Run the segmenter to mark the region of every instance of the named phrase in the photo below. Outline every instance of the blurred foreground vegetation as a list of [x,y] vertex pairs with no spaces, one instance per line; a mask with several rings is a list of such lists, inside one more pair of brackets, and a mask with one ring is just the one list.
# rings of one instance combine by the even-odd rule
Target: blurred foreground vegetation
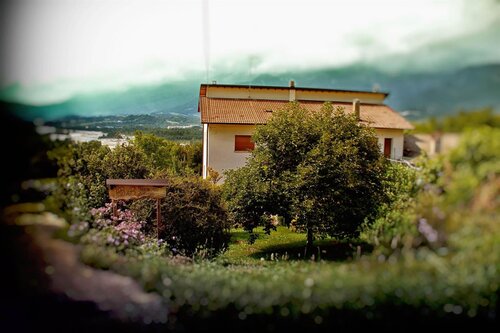
[[[248,235],[230,227],[218,186],[199,180],[199,146],[184,147],[144,133],[129,145],[110,150],[95,142],[80,144],[69,143],[49,144],[51,160],[42,159],[44,164],[57,163],[50,167],[47,176],[58,169],[58,179],[42,181],[40,189],[46,191],[45,206],[71,223],[63,238],[80,245],[81,260],[88,265],[132,277],[146,290],[160,295],[169,308],[169,318],[165,328],[176,331],[234,329],[241,331],[320,330],[363,328],[432,328],[442,325],[458,328],[493,328],[498,325],[500,297],[500,129],[486,125],[465,132],[459,146],[448,154],[418,161],[414,169],[402,164],[390,164],[386,171],[384,190],[390,201],[378,207],[374,222],[361,226],[359,238],[340,240],[328,237],[314,242],[318,255],[303,257],[301,250],[306,235],[280,225],[268,236],[258,229],[256,242],[250,245]],[[154,202],[121,203],[119,219],[111,218],[104,182],[105,178],[147,178],[169,178],[169,195],[165,201],[163,239],[158,242],[154,236]]]
[[414,123],[415,128],[412,132],[419,133],[429,133],[442,132],[457,133],[462,132],[467,129],[476,128],[482,126],[487,126],[496,128],[500,128],[500,114],[496,113],[491,107],[474,110],[462,111],[456,114],[445,116],[440,118],[432,117],[426,120]]

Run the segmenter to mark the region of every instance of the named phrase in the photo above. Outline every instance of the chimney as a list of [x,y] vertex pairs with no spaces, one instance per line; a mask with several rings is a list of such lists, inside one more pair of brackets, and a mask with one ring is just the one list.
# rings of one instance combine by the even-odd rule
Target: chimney
[[353,111],[355,115],[357,120],[360,120],[360,100],[358,99],[354,99],[353,102]]
[[289,83],[289,101],[295,101],[296,99],[295,81],[294,80],[290,80]]

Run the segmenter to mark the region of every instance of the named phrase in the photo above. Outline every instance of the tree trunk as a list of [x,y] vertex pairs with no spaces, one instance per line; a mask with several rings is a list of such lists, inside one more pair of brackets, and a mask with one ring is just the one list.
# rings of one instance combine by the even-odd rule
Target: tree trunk
[[307,231],[307,240],[305,252],[305,257],[311,257],[314,253],[313,240],[314,242],[313,230],[310,228],[308,228]]

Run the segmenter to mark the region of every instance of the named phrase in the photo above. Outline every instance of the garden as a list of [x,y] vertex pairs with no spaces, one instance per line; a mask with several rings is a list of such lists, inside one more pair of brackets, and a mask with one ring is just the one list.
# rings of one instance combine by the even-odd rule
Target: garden
[[[362,328],[427,328],[445,325],[449,327],[495,327],[498,321],[500,288],[500,129],[485,126],[466,131],[459,146],[448,154],[432,158],[420,157],[413,166],[385,161],[379,152],[374,134],[368,127],[358,126],[355,119],[327,105],[313,117],[294,103],[275,114],[266,126],[259,127],[254,137],[257,147],[245,167],[226,173],[223,186],[200,178],[201,148],[199,144],[182,145],[150,134],[137,133],[133,141],[112,150],[97,142],[79,143],[63,142],[51,143],[45,163],[52,163],[58,177],[36,181],[44,209],[68,222],[55,236],[78,247],[79,260],[89,267],[130,277],[145,291],[159,296],[168,310],[165,322],[141,322],[137,329],[184,331],[219,329],[247,331],[309,330],[314,331]],[[118,203],[118,216],[113,216],[105,181],[111,178],[167,180],[167,197],[161,202],[162,222],[158,240],[155,227],[155,202],[147,199]]]

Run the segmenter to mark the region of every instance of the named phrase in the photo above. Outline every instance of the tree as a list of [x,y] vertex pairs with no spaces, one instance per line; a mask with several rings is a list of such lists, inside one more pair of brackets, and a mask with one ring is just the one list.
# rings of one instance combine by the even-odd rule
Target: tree
[[288,224],[292,224],[299,230],[307,232],[307,246],[310,252],[314,238],[327,236],[345,238],[357,235],[361,225],[366,219],[370,220],[384,197],[382,183],[385,165],[385,161],[380,152],[377,139],[373,130],[359,123],[354,115],[346,115],[342,109],[335,109],[329,104],[325,104],[319,112],[309,112],[297,103],[291,103],[286,107],[274,113],[267,125],[259,126],[254,135],[256,147],[246,167],[227,173],[225,185],[225,195],[230,213],[250,231],[258,224],[270,226],[265,217],[276,214],[283,216]]
[[160,171],[167,171],[174,175],[184,175],[201,174],[202,156],[202,143],[193,143],[184,145],[150,134],[146,134],[136,130],[133,144],[145,154],[148,166],[151,170]]
[[49,208],[72,222],[76,222],[90,219],[89,213],[89,209],[103,206],[109,199],[105,180],[111,178],[145,178],[150,174],[146,165],[145,154],[133,145],[121,145],[112,150],[97,141],[81,143],[68,143],[60,146],[48,153],[49,158],[55,161],[59,167],[58,176],[53,193],[46,199],[46,203]]

